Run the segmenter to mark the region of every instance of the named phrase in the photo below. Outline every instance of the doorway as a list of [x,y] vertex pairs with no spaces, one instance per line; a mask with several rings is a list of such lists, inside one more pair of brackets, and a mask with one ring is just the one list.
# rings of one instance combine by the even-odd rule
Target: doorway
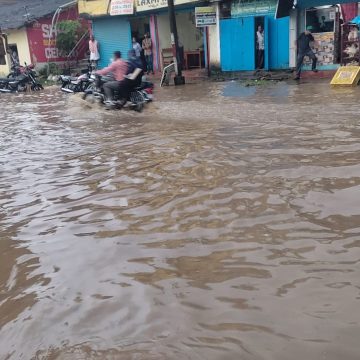
[[[130,20],[131,34],[132,39],[136,38],[135,39],[142,48],[144,37],[145,39],[145,34],[149,34],[151,33],[150,28],[150,18],[148,17],[137,17],[139,18],[134,18]],[[143,69],[146,70],[147,68],[147,64],[144,50],[142,49],[140,53],[141,61],[143,65]],[[154,48],[152,48],[153,53],[154,52]],[[152,62],[153,64],[153,59]]]
[[245,17],[226,19],[220,20],[220,41],[221,67],[223,71],[250,71],[256,69],[256,44],[257,40],[256,36],[257,26],[263,25],[264,33],[264,70],[273,69],[285,69],[289,67],[289,17],[277,19],[270,15],[265,16],[251,17]]
[[132,37],[136,38],[139,43],[143,40],[144,36],[146,33],[150,33],[150,21],[149,17],[138,17],[140,18],[135,18],[130,20],[131,32]]
[[17,44],[9,44],[8,46],[10,50],[10,57],[12,66],[16,66],[20,64],[20,62],[18,52]]
[[265,36],[267,36],[267,34],[265,34],[265,21],[264,17],[255,17],[254,42],[255,40],[255,68],[258,70],[264,70],[265,68]]

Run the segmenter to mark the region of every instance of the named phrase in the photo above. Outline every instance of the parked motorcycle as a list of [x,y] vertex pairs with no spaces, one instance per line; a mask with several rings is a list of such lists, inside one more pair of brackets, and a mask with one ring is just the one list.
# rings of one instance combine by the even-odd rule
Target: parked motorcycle
[[92,73],[93,69],[90,65],[89,67],[85,73],[77,77],[73,77],[65,75],[61,75],[58,80],[62,83],[61,85],[61,89],[63,92],[70,93],[84,92],[94,81],[94,77],[92,77]]
[[36,80],[37,75],[32,64],[28,65],[25,64],[25,66],[19,66],[13,69],[13,72],[9,74],[7,78],[0,78],[0,92],[5,93],[24,92],[28,90],[36,91],[43,90],[43,86]]
[[[127,100],[122,98],[119,91],[114,91],[113,108],[120,109],[124,107],[128,107],[136,111],[141,112],[143,109],[145,103],[152,100],[153,83],[146,82],[135,88],[131,90],[129,94]],[[105,105],[107,104],[103,86],[106,82],[114,80],[112,76],[105,76],[95,75],[95,81],[93,85],[89,89],[85,90],[83,97],[84,100],[89,98],[91,96],[93,100],[95,100]]]

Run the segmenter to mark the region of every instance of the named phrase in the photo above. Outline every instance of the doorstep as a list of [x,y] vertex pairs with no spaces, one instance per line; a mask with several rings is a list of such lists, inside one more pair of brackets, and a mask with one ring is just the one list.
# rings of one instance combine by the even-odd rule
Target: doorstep
[[[204,81],[209,79],[207,74],[207,70],[205,69],[195,69],[193,70],[184,70],[183,69],[182,74],[185,78],[185,82],[188,83],[194,83]],[[150,74],[146,76],[149,81],[154,82],[160,82],[162,76],[162,72],[156,72],[154,75]],[[170,85],[174,85],[173,79],[176,73],[172,73],[171,78]]]
[[326,79],[333,78],[337,70],[319,70],[319,71],[315,73],[310,70],[311,71],[302,71],[301,76],[301,78],[306,79]]

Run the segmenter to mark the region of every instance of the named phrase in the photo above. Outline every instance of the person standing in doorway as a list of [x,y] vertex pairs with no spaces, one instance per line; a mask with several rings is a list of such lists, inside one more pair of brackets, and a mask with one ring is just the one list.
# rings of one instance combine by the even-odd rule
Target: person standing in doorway
[[301,33],[297,41],[297,57],[296,76],[293,80],[299,80],[300,78],[302,65],[303,63],[304,57],[307,56],[312,60],[312,71],[315,72],[319,72],[316,68],[317,61],[317,57],[309,45],[314,42],[314,38],[312,34],[311,35],[312,27],[313,26],[308,26],[305,32]]
[[154,74],[153,65],[152,43],[152,41],[149,35],[149,33],[146,33],[142,42],[142,47],[144,51],[145,58],[146,64],[146,69],[148,75],[151,71],[151,73]]
[[264,32],[261,25],[259,25],[257,30],[256,37],[256,42],[257,58],[256,56],[257,64],[257,69],[263,69],[264,67],[264,48],[265,50],[264,43]]
[[133,37],[132,40],[132,45],[133,49],[135,52],[137,58],[141,59],[141,55],[142,49],[141,45],[140,45],[135,37]]
[[90,59],[91,64],[96,68],[97,68],[98,62],[100,58],[99,49],[99,44],[95,38],[94,35],[91,35],[89,43]]

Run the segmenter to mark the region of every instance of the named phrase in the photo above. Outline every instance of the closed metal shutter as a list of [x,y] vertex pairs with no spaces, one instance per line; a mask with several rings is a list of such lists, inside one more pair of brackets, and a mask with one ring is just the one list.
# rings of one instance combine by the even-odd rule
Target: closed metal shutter
[[118,50],[122,52],[122,56],[125,60],[127,57],[127,52],[132,48],[130,23],[125,17],[113,17],[109,18],[97,19],[93,20],[93,33],[100,46],[100,57],[99,66],[104,67],[108,66],[113,56],[113,52]]

